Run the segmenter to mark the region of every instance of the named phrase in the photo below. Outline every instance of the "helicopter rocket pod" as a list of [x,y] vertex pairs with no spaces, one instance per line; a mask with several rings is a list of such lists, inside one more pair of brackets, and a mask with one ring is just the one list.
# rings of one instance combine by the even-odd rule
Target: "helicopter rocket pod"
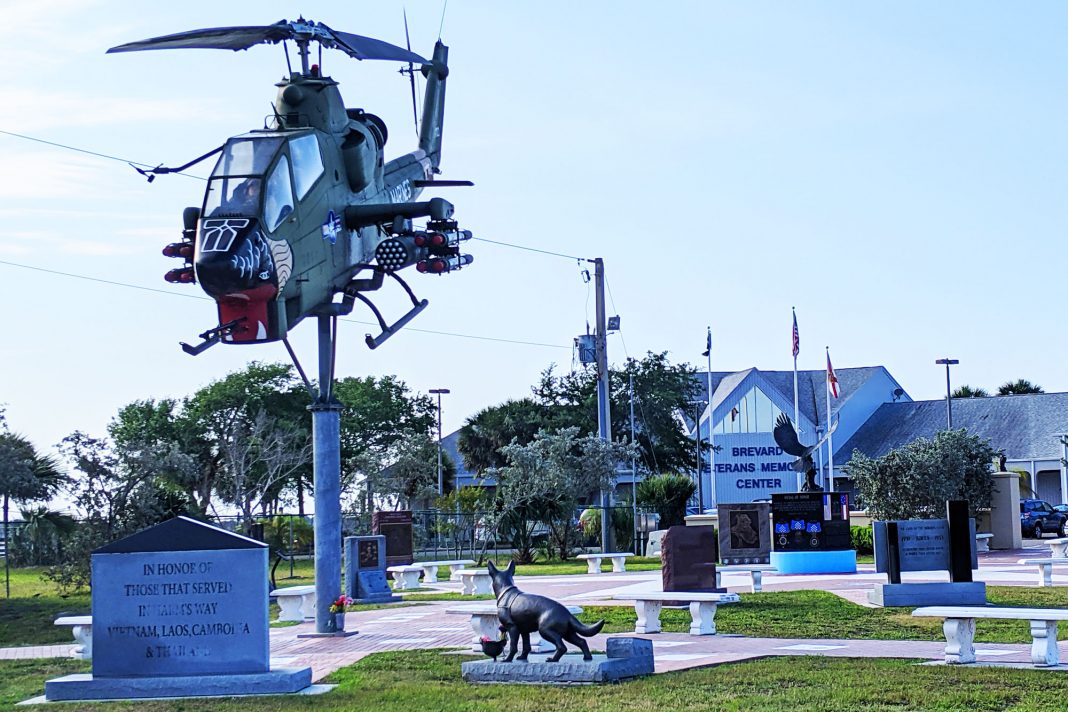
[[[304,316],[348,314],[357,298],[371,307],[383,331],[377,337],[367,336],[368,346],[375,348],[427,306],[395,272],[414,264],[421,273],[444,274],[472,263],[472,256],[459,253],[459,243],[472,237],[453,220],[453,205],[441,198],[414,203],[424,187],[470,185],[467,181],[433,181],[440,165],[448,48],[438,40],[431,60],[381,41],[342,32],[302,19],[270,25],[196,30],[117,46],[108,52],[179,48],[244,49],[258,43],[296,42],[302,68],[279,82],[273,113],[263,128],[230,138],[222,147],[184,166],[143,171],[151,179],[157,174],[180,171],[218,152],[201,208],[185,209],[183,241],[166,246],[164,255],[186,259],[186,265],[166,273],[168,282],[199,283],[217,303],[219,324],[202,334],[202,344],[182,347],[194,356],[215,343],[249,344],[281,340]],[[409,74],[417,62],[426,82],[418,149],[385,163],[383,150],[389,133],[381,119],[360,109],[346,109],[336,83],[307,61],[311,40],[359,59],[380,59],[409,62]],[[387,275],[403,286],[412,302],[410,311],[390,326],[364,293],[380,288]],[[412,220],[426,217],[426,230],[415,230]]]

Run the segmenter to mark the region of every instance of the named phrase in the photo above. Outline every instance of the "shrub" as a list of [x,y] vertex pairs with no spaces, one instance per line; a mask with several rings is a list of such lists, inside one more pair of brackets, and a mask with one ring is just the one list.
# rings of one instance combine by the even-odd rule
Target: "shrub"
[[692,498],[696,490],[696,485],[689,477],[678,474],[664,474],[648,478],[639,483],[637,489],[638,505],[654,509],[660,514],[659,527],[664,530],[672,526],[685,524],[685,518],[687,502]]
[[873,531],[871,527],[857,526],[851,526],[850,531],[852,546],[858,554],[869,554],[874,554]]

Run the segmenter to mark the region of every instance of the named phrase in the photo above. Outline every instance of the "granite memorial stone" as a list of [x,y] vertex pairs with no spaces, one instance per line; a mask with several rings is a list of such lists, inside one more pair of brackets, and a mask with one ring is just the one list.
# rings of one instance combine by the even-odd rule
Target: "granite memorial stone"
[[[876,572],[888,574],[888,584],[877,584],[869,594],[869,601],[880,606],[980,605],[987,603],[985,583],[972,581],[971,571],[979,565],[975,545],[975,520],[968,518],[967,502],[949,502],[947,506],[948,519],[879,521],[873,523]],[[910,571],[950,571],[950,582],[931,582],[901,583],[901,573]]]
[[848,497],[847,493],[813,492],[772,493],[773,548],[777,552],[852,550],[850,531]]
[[406,565],[413,563],[413,516],[411,511],[375,511],[372,516],[372,534],[385,536],[387,554],[386,559],[387,566]]
[[[178,517],[96,550],[91,556],[94,654],[91,675],[71,675],[46,682],[46,699],[55,700],[294,692],[311,684],[311,668],[270,669],[268,630],[267,545],[185,517]],[[212,677],[211,693],[201,683],[206,675]]]
[[720,562],[725,565],[740,564],[767,564],[770,558],[771,540],[770,507],[769,503],[748,503],[746,504],[719,504],[718,509]]
[[348,596],[354,599],[355,603],[379,603],[400,602],[401,598],[393,595],[386,576],[387,556],[386,537],[382,535],[346,537],[344,541],[346,571],[345,582]]
[[663,541],[661,552],[663,590],[675,592],[726,592],[725,588],[716,588],[715,566],[718,557],[716,536],[713,528],[706,526],[673,526],[668,529]]

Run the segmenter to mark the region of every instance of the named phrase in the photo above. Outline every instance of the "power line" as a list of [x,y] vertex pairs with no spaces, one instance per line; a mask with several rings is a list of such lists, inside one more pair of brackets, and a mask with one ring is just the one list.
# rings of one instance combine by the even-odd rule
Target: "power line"
[[507,242],[493,240],[485,238],[473,237],[472,240],[480,241],[527,251],[539,253],[563,258],[571,260],[582,261],[586,261],[586,258],[566,254],[552,251],[529,247]]
[[[209,297],[195,294],[189,294],[99,278],[2,260],[0,260],[0,265],[4,265],[44,273],[114,286],[134,289],[178,297],[190,298],[207,301],[213,301]],[[563,345],[469,334],[454,332],[407,327],[407,331],[436,335],[521,345],[561,349],[569,349],[572,347]],[[377,322],[365,321],[342,317],[339,321],[370,326],[378,326]]]
[[[141,162],[131,160],[59,143],[0,129],[0,134],[6,135],[51,146],[110,160],[118,161],[131,165],[139,166],[147,168],[154,168],[155,166]],[[177,173],[178,175],[203,181],[208,179],[199,176],[183,173]]]
[[[65,149],[69,151],[74,151],[78,153],[114,161],[119,161],[133,165],[139,165],[143,168],[156,168],[155,165],[95,152],[89,149],[37,138],[13,131],[0,130],[3,135]],[[492,244],[499,244],[503,247],[549,255],[566,259],[574,259],[578,262],[585,262],[586,258],[575,255],[570,255],[550,250],[540,250],[536,248],[529,248],[513,242],[506,242],[499,240],[491,240],[484,237],[475,237],[471,239]],[[185,173],[177,173],[188,178],[194,178],[200,180],[208,180],[202,176]]]

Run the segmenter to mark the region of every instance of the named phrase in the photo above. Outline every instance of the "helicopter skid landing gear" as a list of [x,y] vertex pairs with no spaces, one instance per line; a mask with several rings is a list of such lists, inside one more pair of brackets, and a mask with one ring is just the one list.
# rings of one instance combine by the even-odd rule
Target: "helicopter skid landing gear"
[[212,328],[198,335],[204,341],[196,346],[192,346],[184,342],[180,342],[182,349],[188,354],[194,356],[198,355],[217,343],[226,335],[232,332],[241,322],[245,321],[245,317],[241,317],[225,324]]
[[388,272],[389,276],[395,279],[405,290],[413,304],[412,308],[392,324],[387,324],[379,309],[366,297],[357,291],[349,293],[353,297],[359,299],[371,309],[375,316],[382,331],[377,337],[367,333],[364,340],[370,349],[375,349],[407,324],[428,306],[429,302],[425,299],[419,300],[405,281],[393,272]]

